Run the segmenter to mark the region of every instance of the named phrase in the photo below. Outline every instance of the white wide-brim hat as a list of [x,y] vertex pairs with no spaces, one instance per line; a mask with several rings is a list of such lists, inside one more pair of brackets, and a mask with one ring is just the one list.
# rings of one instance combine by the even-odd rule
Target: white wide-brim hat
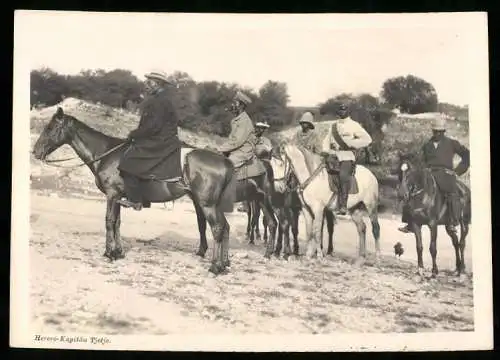
[[240,91],[238,91],[235,96],[235,99],[240,101],[246,104],[247,105],[251,103],[252,102],[250,98],[251,97],[249,97]]
[[266,122],[257,122],[255,125],[255,127],[266,128],[266,129],[270,127],[270,125]]

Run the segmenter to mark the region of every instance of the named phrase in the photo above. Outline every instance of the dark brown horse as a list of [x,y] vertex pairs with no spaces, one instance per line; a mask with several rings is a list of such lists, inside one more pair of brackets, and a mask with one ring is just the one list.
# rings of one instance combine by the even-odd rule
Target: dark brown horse
[[[183,177],[187,187],[158,180],[145,180],[141,185],[144,198],[152,203],[162,203],[174,200],[187,194],[192,200],[196,211],[200,236],[200,241],[197,255],[203,257],[208,247],[206,236],[206,221],[210,224],[215,243],[210,271],[216,274],[222,273],[229,264],[229,228],[224,212],[232,210],[234,200],[236,183],[233,163],[222,155],[211,151],[199,149],[190,149],[184,158]],[[106,249],[104,255],[113,261],[124,257],[120,233],[120,207],[116,201],[124,196],[124,184],[117,167],[122,156],[127,147],[126,140],[108,136],[86,125],[74,117],[64,113],[60,107],[39,136],[32,153],[37,159],[48,162],[47,156],[64,144],[69,144],[95,176],[96,184],[100,191],[106,195],[107,205],[105,221],[106,227]]]
[[[438,187],[431,170],[425,167],[418,155],[411,153],[407,154],[399,154],[399,161],[396,171],[400,180],[399,195],[406,204],[411,221],[412,230],[415,235],[418,261],[418,274],[423,276],[423,264],[422,253],[423,249],[421,229],[422,225],[427,225],[430,230],[430,252],[432,259],[432,275],[437,276],[438,268],[436,263],[437,251],[436,243],[437,239],[437,230],[439,225],[449,225],[450,218],[444,196]],[[461,215],[459,219],[460,231],[460,238],[446,226],[446,232],[450,237],[455,250],[456,258],[456,274],[461,275],[465,270],[464,252],[471,219],[471,202],[470,189],[462,182],[457,179],[461,202]]]

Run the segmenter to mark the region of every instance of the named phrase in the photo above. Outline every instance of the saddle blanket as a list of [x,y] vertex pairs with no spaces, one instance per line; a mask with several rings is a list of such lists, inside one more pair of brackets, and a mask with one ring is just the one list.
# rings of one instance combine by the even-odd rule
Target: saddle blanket
[[[359,191],[359,189],[357,181],[355,175],[352,175],[351,178],[350,183],[351,185],[349,189],[349,194],[357,194]],[[339,181],[337,176],[328,176],[329,186],[330,186],[330,190],[335,193],[337,192],[338,186],[337,182]]]

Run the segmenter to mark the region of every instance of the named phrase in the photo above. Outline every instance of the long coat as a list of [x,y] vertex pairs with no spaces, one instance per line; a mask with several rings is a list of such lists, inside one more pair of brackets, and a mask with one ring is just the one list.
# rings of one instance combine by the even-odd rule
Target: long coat
[[178,118],[173,105],[168,96],[167,91],[163,89],[145,99],[141,106],[141,116],[139,124],[137,128],[131,132],[129,136],[132,140],[130,147],[126,150],[119,166],[120,170],[144,179],[166,179],[181,176],[182,172],[180,155],[181,147],[181,143],[178,138]]

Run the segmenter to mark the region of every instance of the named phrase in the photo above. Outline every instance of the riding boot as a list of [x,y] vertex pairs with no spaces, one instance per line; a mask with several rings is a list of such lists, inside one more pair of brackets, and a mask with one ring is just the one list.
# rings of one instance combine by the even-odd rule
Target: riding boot
[[411,222],[410,224],[411,219],[410,218],[408,205],[405,204],[403,207],[402,212],[402,222],[407,224],[403,226],[398,228],[398,230],[404,233],[410,233],[414,231],[411,228]]
[[125,207],[131,207],[136,211],[142,210],[143,205],[142,196],[140,192],[140,179],[130,174],[126,173],[121,173],[124,180],[125,190],[128,199],[121,199],[116,202]]
[[341,215],[346,215],[347,213],[347,203],[350,185],[350,181],[341,180],[340,183],[339,189],[338,204],[338,209],[337,213]]

